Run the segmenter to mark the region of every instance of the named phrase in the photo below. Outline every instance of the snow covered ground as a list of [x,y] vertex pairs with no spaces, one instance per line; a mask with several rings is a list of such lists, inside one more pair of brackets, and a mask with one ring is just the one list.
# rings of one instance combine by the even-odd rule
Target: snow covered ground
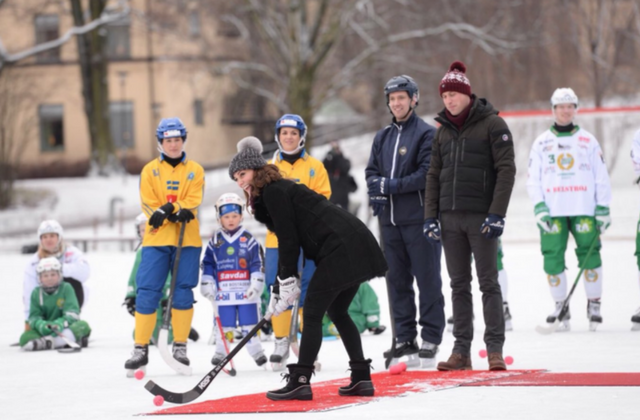
[[[19,188],[52,190],[57,198],[31,210],[22,208],[0,213],[0,264],[5,293],[0,313],[0,379],[1,419],[122,419],[156,410],[151,395],[143,387],[145,382],[125,378],[123,365],[132,347],[133,319],[121,305],[134,256],[133,252],[121,252],[117,245],[102,244],[87,254],[92,269],[91,290],[83,316],[93,328],[90,347],[77,354],[46,352],[26,353],[8,345],[17,341],[22,329],[22,273],[29,256],[18,254],[22,245],[35,242],[36,225],[44,218],[56,217],[64,224],[66,238],[94,238],[133,237],[133,219],[139,211],[136,176],[102,179],[62,179],[19,181]],[[510,280],[508,296],[516,330],[507,334],[505,353],[515,359],[512,369],[547,369],[554,372],[640,372],[640,332],[631,332],[630,316],[640,304],[640,292],[634,253],[639,196],[628,156],[630,140],[621,145],[618,164],[612,172],[613,196],[612,213],[613,225],[603,238],[604,288],[602,311],[605,322],[596,333],[588,332],[585,294],[580,284],[571,303],[573,332],[542,337],[533,330],[553,309],[544,274],[532,209],[525,190],[527,148],[518,151],[518,177],[509,211],[504,238],[505,264]],[[310,416],[334,419],[368,418],[509,419],[541,419],[573,418],[584,420],[607,418],[638,419],[638,388],[610,387],[466,387],[377,401],[364,405]],[[147,376],[166,388],[177,391],[190,390],[209,369],[214,348],[205,344],[210,334],[212,309],[203,298],[196,306],[194,326],[201,334],[201,340],[188,346],[195,375],[180,378],[165,365],[154,347]],[[236,358],[237,377],[221,374],[198,401],[264,391],[281,386],[279,374],[256,367],[244,350]],[[207,188],[201,213],[202,235],[208,235],[216,225],[212,205],[222,192],[237,191],[224,169],[207,173]],[[313,378],[314,382],[347,377],[347,357],[339,341],[324,342],[320,357],[324,369]],[[343,142],[343,151],[353,162],[353,174],[361,188],[352,198],[365,203],[364,168],[369,154],[371,135]],[[378,372],[384,369],[382,353],[390,344],[390,332],[377,336],[363,334],[365,352]],[[485,370],[488,362],[477,355],[482,345],[483,324],[480,315],[480,297],[475,282],[476,332],[472,353],[474,368]],[[371,281],[381,301],[383,324],[389,325],[385,286],[382,278]],[[568,278],[573,282],[577,272],[571,241],[567,254]],[[112,199],[116,213],[125,215],[124,226],[107,224]],[[447,359],[452,347],[453,337],[446,332],[438,359]],[[447,315],[451,314],[447,273],[443,262],[443,276]],[[378,231],[365,206],[361,206],[358,214],[374,231]],[[294,414],[262,414],[261,419],[293,419]],[[4,233],[18,225],[27,233],[10,237]],[[249,216],[245,223],[255,234],[261,231]],[[312,152],[321,159],[327,151],[325,146]],[[251,415],[222,415],[218,418],[246,418]],[[271,354],[273,342],[264,343],[267,354]]]

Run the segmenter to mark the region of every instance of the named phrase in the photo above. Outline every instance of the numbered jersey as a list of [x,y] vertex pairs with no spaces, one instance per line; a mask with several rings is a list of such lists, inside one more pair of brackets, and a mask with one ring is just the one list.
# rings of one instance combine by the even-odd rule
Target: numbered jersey
[[527,187],[533,205],[544,201],[549,208],[551,217],[590,215],[594,215],[596,205],[609,206],[611,201],[611,187],[608,173],[599,143],[592,134],[577,126],[569,133],[559,133],[552,128],[546,131],[534,141],[530,154]]
[[231,236],[223,231],[216,231],[208,244],[202,263],[202,274],[212,276],[217,281],[217,288],[216,301],[219,306],[234,305],[256,302],[258,298],[251,301],[247,300],[246,293],[251,285],[251,278],[264,278],[264,267],[262,251],[260,245],[251,234],[242,227]]

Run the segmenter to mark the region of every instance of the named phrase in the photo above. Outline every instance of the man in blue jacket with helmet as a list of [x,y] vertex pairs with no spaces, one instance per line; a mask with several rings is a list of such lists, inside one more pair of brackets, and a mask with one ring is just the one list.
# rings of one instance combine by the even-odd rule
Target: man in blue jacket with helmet
[[[425,122],[414,113],[419,101],[419,88],[411,77],[403,75],[394,77],[387,82],[384,89],[389,109],[393,116],[392,123],[376,133],[366,173],[370,203],[374,215],[379,217],[384,251],[389,267],[387,279],[395,324],[396,346],[393,350],[393,363],[397,363],[401,357],[407,356],[407,366],[435,367],[435,359],[445,326],[444,305],[440,272],[441,245],[428,242],[422,233],[424,211],[423,206],[426,177],[430,163],[432,142],[436,129]],[[416,323],[416,310],[413,282],[415,276],[419,291],[419,317]],[[416,339],[418,322],[421,327],[422,344],[419,348]]]

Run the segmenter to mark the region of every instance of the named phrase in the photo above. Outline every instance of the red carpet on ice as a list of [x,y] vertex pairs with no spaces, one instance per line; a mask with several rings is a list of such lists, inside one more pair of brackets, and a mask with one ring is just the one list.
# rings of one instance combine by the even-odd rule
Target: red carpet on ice
[[373,402],[382,398],[399,396],[411,393],[426,392],[462,386],[640,386],[640,373],[553,373],[540,370],[510,370],[501,372],[477,371],[459,371],[449,372],[427,371],[407,371],[397,375],[392,375],[387,372],[376,373],[371,376],[375,386],[375,397],[341,397],[337,395],[338,386],[344,386],[349,380],[345,378],[331,381],[312,383],[314,397],[313,401],[284,401],[276,402],[268,400],[265,395],[266,391],[258,394],[243,395],[176,406],[149,413],[153,415],[176,414],[212,414],[278,412],[320,412]]

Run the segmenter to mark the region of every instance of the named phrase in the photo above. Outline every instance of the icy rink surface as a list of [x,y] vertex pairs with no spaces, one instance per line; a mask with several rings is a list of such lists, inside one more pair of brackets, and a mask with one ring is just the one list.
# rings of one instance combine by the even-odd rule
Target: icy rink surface
[[[88,253],[92,270],[91,293],[83,315],[93,329],[90,347],[77,354],[62,354],[52,351],[26,353],[8,345],[17,341],[22,329],[21,276],[29,256],[14,254],[0,255],[6,294],[0,313],[5,322],[0,324],[0,403],[3,419],[122,419],[155,410],[151,395],[142,387],[146,381],[125,378],[123,365],[132,347],[133,319],[121,305],[134,255],[130,253]],[[603,245],[604,274],[603,324],[596,333],[588,332],[585,291],[580,283],[572,301],[572,332],[543,337],[533,330],[553,308],[542,270],[541,257],[536,243],[505,242],[505,263],[509,276],[509,298],[515,330],[508,333],[504,354],[514,357],[513,369],[547,369],[553,372],[640,372],[640,332],[631,332],[630,314],[640,305],[640,295],[632,241],[605,241]],[[403,418],[474,419],[531,419],[574,418],[583,420],[607,418],[613,414],[618,419],[638,419],[638,388],[608,387],[467,387],[384,399],[356,407],[306,415],[314,418],[351,419],[355,417],[377,419]],[[197,302],[193,326],[202,334],[198,343],[190,342],[188,349],[194,372],[192,377],[180,377],[164,364],[156,348],[151,349],[147,376],[166,388],[177,391],[190,390],[209,369],[214,347],[206,344],[210,334],[212,309],[195,291]],[[282,386],[279,374],[258,368],[243,349],[236,358],[237,376],[233,378],[221,373],[198,401],[265,391]],[[313,378],[314,382],[347,377],[348,359],[340,341],[323,342],[320,357],[323,369]],[[378,337],[366,333],[362,336],[366,355],[374,360],[375,372],[384,370],[382,352],[391,344],[388,330]],[[474,369],[487,369],[487,361],[477,355],[483,346],[480,310],[476,309],[476,331],[472,352]],[[381,299],[383,325],[389,325],[384,280],[376,279],[371,283]],[[294,414],[216,415],[221,418],[294,419]],[[447,359],[454,341],[450,333],[446,333],[437,359]],[[568,251],[568,277],[573,281],[577,273],[575,257]],[[447,316],[451,311],[446,272],[443,268]],[[474,282],[474,304],[480,309],[479,293]],[[271,354],[274,342],[264,342],[266,353]],[[189,416],[171,416],[177,420],[185,419]]]

